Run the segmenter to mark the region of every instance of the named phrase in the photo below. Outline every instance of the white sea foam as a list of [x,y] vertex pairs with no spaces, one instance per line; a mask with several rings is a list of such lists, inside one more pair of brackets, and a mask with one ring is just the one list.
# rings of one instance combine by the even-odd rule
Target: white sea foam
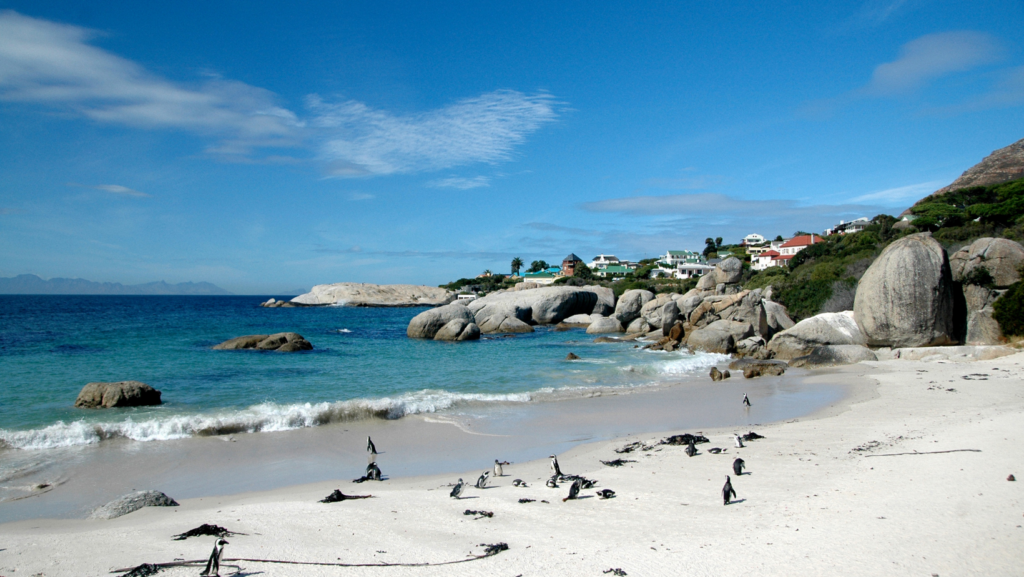
[[458,394],[440,390],[423,390],[395,397],[332,402],[291,404],[262,403],[240,410],[198,414],[159,416],[142,419],[127,418],[119,422],[89,422],[82,420],[66,423],[61,421],[44,428],[21,431],[0,430],[0,446],[19,449],[43,449],[93,444],[112,438],[126,438],[138,441],[154,441],[180,439],[185,437],[242,433],[283,431],[332,423],[372,418],[396,419],[409,414],[431,413],[470,403],[528,402],[532,399],[529,393],[507,394]]
[[727,355],[712,353],[699,353],[693,356],[661,362],[658,367],[661,373],[676,375],[689,373],[714,366],[721,363],[730,361],[731,357]]
[[339,329],[335,332],[346,334],[347,333],[351,333],[352,331],[348,329],[346,329],[342,328],[344,329]]

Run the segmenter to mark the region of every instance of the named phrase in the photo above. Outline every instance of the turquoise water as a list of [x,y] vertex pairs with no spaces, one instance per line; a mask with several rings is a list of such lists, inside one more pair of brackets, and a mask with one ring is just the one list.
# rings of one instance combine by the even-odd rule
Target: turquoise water
[[[590,394],[594,389],[650,386],[671,377],[693,374],[725,359],[716,355],[646,352],[626,344],[597,344],[581,330],[559,332],[540,326],[535,333],[463,343],[445,343],[408,339],[404,334],[410,319],[424,309],[329,307],[287,309],[258,307],[268,297],[66,296],[1,296],[0,310],[0,446],[12,449],[38,449],[99,443],[107,439],[125,437],[141,441],[159,441],[199,435],[287,430],[349,420],[387,418],[497,403],[523,403]],[[164,404],[158,407],[97,410],[74,409],[72,405],[80,389],[90,381],[140,380],[162,391]],[[285,331],[299,332],[316,347],[311,352],[293,353],[212,350],[212,346],[231,337]],[[583,360],[569,363],[563,359],[571,350]]]

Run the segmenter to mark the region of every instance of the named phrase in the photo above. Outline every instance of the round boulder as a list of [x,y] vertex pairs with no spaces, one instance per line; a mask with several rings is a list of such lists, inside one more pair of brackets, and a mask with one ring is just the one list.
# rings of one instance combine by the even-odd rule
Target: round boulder
[[860,280],[856,293],[854,305],[855,320],[865,335],[869,346],[913,347],[918,346],[935,346],[955,343],[953,284],[948,258],[945,249],[928,233],[918,233],[903,238],[889,245],[871,265]]
[[414,317],[410,322],[407,329],[407,336],[411,338],[422,338],[433,339],[439,330],[453,320],[458,319],[464,320],[467,324],[475,321],[474,315],[466,306],[454,303],[427,310]]
[[633,289],[623,293],[616,304],[614,316],[622,325],[628,326],[630,323],[641,315],[641,311],[644,305],[656,297],[651,291],[639,289]]
[[80,408],[104,408],[161,405],[161,392],[144,383],[137,381],[122,381],[120,382],[94,382],[86,384],[78,395],[74,406]]
[[949,257],[952,276],[954,281],[961,282],[972,272],[979,267],[987,269],[993,278],[996,287],[1006,287],[1020,280],[1019,270],[1024,261],[1024,248],[1018,243],[1008,239],[1000,238],[982,238],[975,241],[970,245],[961,249]]
[[621,323],[614,317],[605,317],[597,320],[589,325],[586,332],[589,334],[603,334],[624,332],[624,329]]
[[737,257],[730,257],[715,266],[714,276],[718,284],[731,284],[738,283],[742,276],[742,263]]

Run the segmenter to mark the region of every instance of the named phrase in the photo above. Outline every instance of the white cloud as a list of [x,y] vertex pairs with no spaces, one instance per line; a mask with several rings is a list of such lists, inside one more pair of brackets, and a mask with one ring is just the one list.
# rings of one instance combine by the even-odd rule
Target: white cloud
[[361,201],[374,199],[375,195],[367,193],[353,192],[348,195],[348,199],[352,201]]
[[890,206],[904,206],[912,203],[932,193],[948,183],[948,181],[929,181],[910,185],[892,188],[859,196],[849,200],[853,203],[872,203]]
[[121,195],[140,197],[150,197],[151,195],[140,191],[134,190],[125,186],[105,184],[103,185],[98,185],[90,187],[99,190]]
[[493,163],[509,159],[514,146],[521,144],[529,134],[557,117],[553,98],[546,94],[527,95],[511,90],[500,90],[476,97],[464,99],[443,108],[419,114],[398,115],[371,108],[363,103],[352,101],[330,104],[315,96],[309,97],[307,105],[316,116],[315,125],[326,133],[321,149],[321,155],[328,164],[328,173],[333,176],[345,177],[379,175],[437,170],[479,162]]
[[462,190],[466,190],[483,187],[490,187],[490,178],[482,175],[470,178],[460,177],[450,177],[431,181],[426,184],[434,188],[453,188]]
[[[494,163],[510,159],[514,148],[524,142],[527,136],[557,117],[553,97],[545,93],[530,95],[510,90],[494,91],[427,112],[398,114],[376,109],[355,100],[328,103],[315,94],[307,98],[307,120],[279,104],[279,97],[268,90],[204,73],[201,83],[174,82],[155,74],[136,63],[89,44],[98,34],[88,29],[25,16],[9,10],[0,13],[0,101],[40,104],[83,116],[99,122],[125,125],[139,128],[187,130],[214,139],[206,151],[229,160],[252,161],[253,151],[270,147],[298,147],[313,141],[330,177],[370,176],[438,170],[479,162]],[[276,155],[258,161],[296,163],[302,160]]]
[[912,92],[932,80],[952,73],[966,71],[994,61],[999,55],[1000,50],[994,38],[985,33],[970,31],[957,31],[925,35],[903,45],[898,60],[882,64],[875,68],[870,82],[863,90],[863,94],[871,96],[889,96]]

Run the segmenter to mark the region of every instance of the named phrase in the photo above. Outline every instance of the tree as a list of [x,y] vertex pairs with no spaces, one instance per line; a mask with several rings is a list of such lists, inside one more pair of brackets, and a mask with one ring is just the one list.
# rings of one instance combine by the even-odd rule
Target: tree
[[705,240],[706,246],[703,251],[703,256],[706,258],[712,258],[709,255],[717,252],[717,247],[714,240],[710,237]]
[[716,248],[720,248],[721,247],[723,242],[723,238],[721,237],[716,237],[715,240],[715,244]]
[[777,235],[775,239],[776,242],[781,242],[785,240],[782,235]]
[[543,260],[536,260],[531,262],[530,268],[526,272],[534,273],[539,272],[548,268],[549,268],[548,264]]
[[511,270],[513,275],[517,275],[524,264],[522,259],[519,257],[514,257],[511,262]]
[[590,268],[586,264],[582,263],[577,263],[574,269],[573,277],[584,279],[589,279],[593,278],[593,274]]
[[482,273],[486,276],[490,276],[492,275],[492,271],[489,269],[487,269]]

